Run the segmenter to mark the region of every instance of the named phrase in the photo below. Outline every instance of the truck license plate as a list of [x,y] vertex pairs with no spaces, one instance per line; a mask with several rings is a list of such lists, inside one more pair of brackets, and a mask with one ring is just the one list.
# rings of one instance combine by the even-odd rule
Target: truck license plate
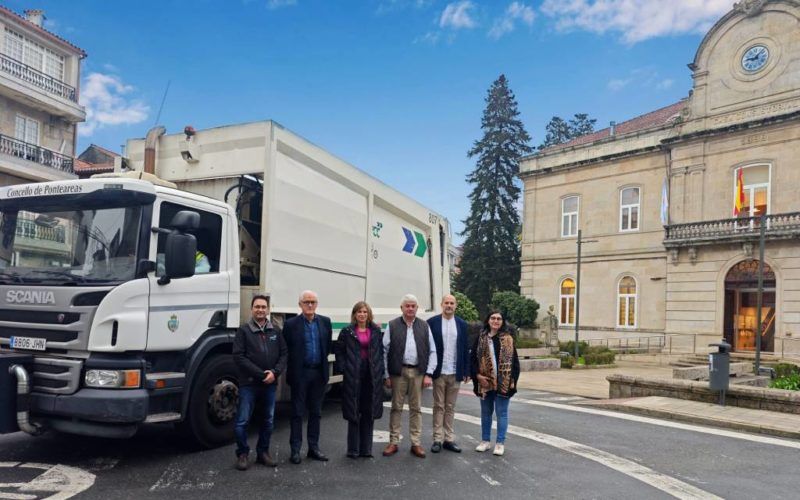
[[10,339],[10,347],[15,349],[19,349],[43,351],[46,350],[46,339],[26,337],[12,336]]

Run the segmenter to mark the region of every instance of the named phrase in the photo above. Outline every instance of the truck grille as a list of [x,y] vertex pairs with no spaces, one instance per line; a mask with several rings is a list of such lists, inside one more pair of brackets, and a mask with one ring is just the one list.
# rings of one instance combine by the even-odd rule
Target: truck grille
[[31,375],[32,379],[33,391],[57,394],[72,394],[79,389],[83,361],[54,358],[35,357],[33,363],[30,367]]
[[18,328],[0,327],[0,338],[9,338],[14,335],[39,338],[43,338],[50,342],[57,342],[61,343],[65,342],[69,342],[77,339],[80,332],[76,331],[59,330],[39,329]]

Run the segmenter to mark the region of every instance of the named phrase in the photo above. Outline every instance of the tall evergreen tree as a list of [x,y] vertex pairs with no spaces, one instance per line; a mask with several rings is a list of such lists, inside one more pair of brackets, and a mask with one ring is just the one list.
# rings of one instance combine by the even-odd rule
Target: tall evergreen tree
[[575,138],[594,132],[594,125],[597,119],[590,119],[586,113],[578,113],[568,122],[557,116],[552,117],[546,128],[546,136],[544,142],[538,147],[541,149],[552,146],[565,143]]
[[575,138],[584,135],[594,132],[594,126],[597,120],[595,119],[589,119],[588,114],[582,113],[574,114],[574,118],[569,120],[569,127],[571,135],[571,138]]
[[465,228],[461,235],[465,237],[460,271],[454,286],[470,298],[481,313],[485,313],[493,293],[497,291],[517,291],[520,277],[520,249],[518,239],[520,220],[516,205],[520,195],[516,176],[519,171],[519,158],[533,150],[529,145],[530,138],[519,118],[516,99],[503,74],[489,88],[481,124],[483,135],[468,153],[469,158],[477,157],[476,168],[465,178],[473,187],[469,198],[471,206],[469,215],[464,222]]
[[538,147],[541,149],[551,146],[564,143],[568,141],[572,138],[571,130],[569,124],[561,118],[557,116],[553,116],[546,127],[546,134],[544,142]]

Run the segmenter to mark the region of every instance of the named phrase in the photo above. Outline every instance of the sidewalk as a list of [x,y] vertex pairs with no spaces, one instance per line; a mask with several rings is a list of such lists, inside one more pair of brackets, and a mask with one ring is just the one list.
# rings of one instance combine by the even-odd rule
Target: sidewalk
[[607,399],[609,395],[609,383],[605,380],[608,375],[619,373],[647,377],[672,378],[672,367],[663,365],[639,363],[632,361],[619,361],[616,368],[575,370],[567,369],[553,371],[521,372],[517,387],[524,389],[532,389],[571,395],[575,395],[597,399]]
[[518,388],[547,391],[561,394],[581,396],[598,400],[584,403],[588,406],[604,408],[612,410],[723,428],[796,439],[800,439],[800,415],[728,406],[724,407],[714,404],[655,396],[611,400],[609,396],[609,385],[605,377],[616,373],[636,376],[656,378],[672,378],[672,367],[626,360],[618,362],[616,368],[602,369],[566,370],[535,372],[522,372],[518,384]]

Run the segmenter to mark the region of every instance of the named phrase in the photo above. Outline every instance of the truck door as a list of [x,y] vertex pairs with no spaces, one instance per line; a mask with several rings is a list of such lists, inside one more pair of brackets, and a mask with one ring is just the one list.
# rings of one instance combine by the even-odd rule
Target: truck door
[[150,301],[147,350],[154,351],[183,350],[193,345],[200,336],[216,323],[225,324],[224,319],[229,307],[228,297],[230,274],[230,267],[224,239],[226,218],[222,212],[216,213],[206,205],[194,204],[188,200],[160,200],[155,206],[154,223],[167,228],[174,214],[182,210],[191,210],[200,214],[200,226],[195,232],[198,252],[195,257],[195,275],[189,278],[175,279],[165,285],[159,285],[158,280],[163,271],[163,251],[165,236],[160,234],[151,245],[151,255],[156,255],[157,271],[149,276],[151,294]]

